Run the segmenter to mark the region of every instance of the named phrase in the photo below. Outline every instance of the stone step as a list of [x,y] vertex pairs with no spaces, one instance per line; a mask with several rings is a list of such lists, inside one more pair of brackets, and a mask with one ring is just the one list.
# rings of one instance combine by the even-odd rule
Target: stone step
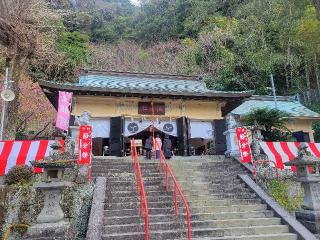
[[[108,191],[106,192],[113,191],[111,192],[124,191],[137,191],[137,188],[135,182],[134,184],[126,185],[128,186],[122,185],[111,185],[109,184],[106,189]],[[163,189],[159,183],[157,184],[158,183],[153,184],[151,181],[147,186],[145,182],[144,185],[144,186],[146,190],[151,190],[155,191],[161,189]]]
[[[141,222],[142,223],[144,222],[144,218],[139,215],[135,215],[131,216],[116,216],[108,217],[104,216],[103,222],[104,220],[104,225],[117,225],[126,224],[137,223]],[[149,215],[149,221],[150,223],[161,222],[166,222],[177,221],[177,217],[173,214],[155,214],[153,215]],[[185,217],[185,215],[181,214],[180,214],[178,219],[186,218]]]
[[[91,171],[95,171],[99,170],[109,172],[134,172],[134,167],[129,165],[125,166],[114,166],[98,165],[95,165],[91,166]],[[157,166],[140,166],[141,172],[159,172],[159,167]]]
[[[140,204],[141,203],[137,201],[135,202],[131,202],[113,203],[106,203],[105,205],[105,209],[108,210],[112,210],[127,209],[135,209],[139,208]],[[170,200],[162,201],[158,201],[152,202],[148,201],[148,207],[151,208],[158,208],[159,206],[163,207],[167,207],[172,208],[174,203],[173,204],[173,199],[168,199]],[[177,203],[181,206],[183,206],[183,204],[181,202]]]
[[[107,196],[106,198],[106,202],[109,203],[116,203],[133,202],[138,202],[139,200],[139,196],[138,194],[135,196]],[[151,196],[147,195],[148,202],[152,202],[167,201],[172,201],[172,196]]]
[[255,198],[256,196],[256,194],[248,192],[241,193],[243,192],[237,193],[212,193],[207,195],[198,193],[199,192],[185,192],[184,194],[187,199],[192,201],[196,199],[200,199],[202,198],[206,199],[206,197],[210,198],[211,199],[242,199]]
[[[210,213],[191,213],[191,220],[220,220],[231,219],[260,218],[273,217],[273,212],[268,210],[263,211],[240,212],[232,212]],[[104,224],[110,225],[121,224],[128,224],[141,221],[141,217],[138,215],[131,216],[120,216],[104,217]],[[164,214],[155,214],[153,215],[149,215],[149,222],[162,222],[169,221],[177,219],[175,215],[171,214],[170,215]],[[178,219],[186,219],[186,214],[184,213],[178,213]]]
[[281,224],[281,219],[279,218],[271,217],[269,218],[257,218],[237,219],[232,219],[212,220],[195,220],[191,222],[191,226],[194,227],[200,228],[201,227],[213,227],[217,228],[238,227],[259,226],[277,225]]
[[[113,186],[136,186],[136,180],[134,179],[125,181],[106,181],[108,182],[107,187],[115,185]],[[144,185],[147,186],[159,185],[163,183],[165,181],[161,179],[156,179],[158,180],[150,181],[145,181],[144,179]]]
[[[241,227],[262,226],[279,225],[281,222],[280,218],[253,218],[251,219],[236,219],[224,220],[202,221],[191,221],[191,228],[220,228]],[[143,232],[145,228],[144,222],[140,223],[134,223],[119,225],[108,225],[104,226],[104,233],[123,232]],[[186,229],[186,222],[183,223],[178,221],[172,221],[170,222],[157,222],[149,224],[149,230],[163,230]]]
[[[192,219],[197,220],[217,220],[236,219],[240,219],[259,218],[264,218],[273,217],[274,214],[273,211],[267,210],[263,210],[265,211],[254,211],[234,212],[229,212],[209,213],[192,213],[191,215]],[[181,213],[180,216],[185,215],[184,213]]]
[[[249,235],[239,236],[235,236],[217,237],[193,237],[192,240],[296,240],[299,238],[295,235],[297,234],[287,233],[280,233],[278,234],[273,234],[257,235],[253,235],[247,236]],[[174,239],[177,240],[179,239]]]
[[230,193],[236,194],[239,193],[251,193],[250,189],[236,185],[234,186],[224,188],[226,189],[220,188],[215,188],[211,187],[206,189],[205,187],[201,188],[193,188],[192,186],[188,187],[183,186],[182,189],[183,193],[188,194],[188,193],[193,194],[206,194],[208,195],[214,193],[214,194],[223,193],[225,194]]
[[247,205],[240,205],[222,206],[218,206],[210,205],[212,206],[204,205],[206,206],[201,205],[191,204],[193,212],[197,211],[202,212],[210,212],[214,213],[221,212],[239,212],[254,211],[265,210],[267,209],[267,205],[263,204]]
[[[241,236],[245,235],[247,237],[251,235],[256,236],[275,235],[284,234],[288,233],[288,227],[283,225],[273,225],[275,226],[251,227],[231,228],[213,229],[215,228],[201,229],[192,229],[192,235],[198,237],[228,237],[228,236],[232,237]],[[186,236],[186,230],[177,231],[177,229],[170,230],[149,230],[149,239],[171,239],[179,237],[181,238]],[[119,233],[103,234],[102,239],[131,239],[135,240],[142,239],[146,234],[142,231],[138,232],[125,232]]]
[[219,237],[228,236],[257,235],[271,234],[280,233],[286,233],[290,232],[288,226],[284,225],[271,225],[267,226],[252,226],[240,227],[218,228],[193,228],[192,231],[193,235],[207,237]]
[[215,192],[222,192],[220,191],[226,192],[231,191],[232,193],[234,189],[246,189],[246,185],[244,183],[242,184],[224,184],[226,185],[218,184],[207,184],[200,185],[182,184],[179,182],[182,189],[188,191],[192,190],[195,191],[205,191],[210,193]]
[[[126,240],[130,239],[131,240],[141,240],[145,239],[145,233],[143,232],[130,232],[126,233],[122,233],[104,234],[102,236],[102,240]],[[164,230],[160,231],[150,231],[149,234],[149,239],[167,239],[178,238],[182,237],[182,233],[179,232],[175,230]]]
[[[135,208],[137,209],[129,209],[111,210],[106,210],[104,211],[104,215],[105,217],[118,216],[134,216],[139,215],[139,208]],[[148,207],[149,215],[164,214],[174,214],[174,212],[173,208],[154,208]]]
[[[188,198],[188,202],[190,206],[191,207],[196,206],[194,207],[201,206],[207,206],[209,205],[217,207],[221,206],[222,207],[228,207],[234,205],[246,205],[257,204],[261,203],[261,200],[257,199],[240,199],[228,200],[224,199],[218,200],[209,199],[209,200],[202,199],[191,202]],[[124,198],[124,200],[120,202],[106,202],[105,204],[105,208],[108,209],[133,209],[138,208],[140,202],[136,200],[139,198]],[[165,197],[158,199],[161,201],[151,201],[150,197],[148,197],[148,205],[150,208],[161,205],[162,206],[173,206],[173,197],[171,196],[165,196]],[[182,206],[184,206],[182,202],[180,201],[177,203]]]

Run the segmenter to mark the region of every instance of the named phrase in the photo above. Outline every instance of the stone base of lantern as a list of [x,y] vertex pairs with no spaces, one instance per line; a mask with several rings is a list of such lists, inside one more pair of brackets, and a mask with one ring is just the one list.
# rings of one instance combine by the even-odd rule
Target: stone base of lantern
[[63,240],[72,239],[72,233],[71,228],[69,223],[64,221],[59,221],[61,222],[53,223],[45,223],[37,224],[29,228],[25,239],[30,239],[28,240],[36,239],[40,239],[44,238],[50,240]]
[[313,233],[318,234],[320,233],[320,211],[304,210],[301,209],[301,210],[296,211],[295,216],[296,214],[296,219],[300,222],[308,229]]

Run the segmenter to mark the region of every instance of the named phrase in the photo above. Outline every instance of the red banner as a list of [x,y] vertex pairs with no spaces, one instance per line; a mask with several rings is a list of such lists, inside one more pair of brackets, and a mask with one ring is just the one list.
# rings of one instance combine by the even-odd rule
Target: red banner
[[88,166],[91,162],[91,152],[92,134],[92,127],[90,126],[80,126],[79,129],[79,156],[78,160],[79,164],[88,164]]
[[236,128],[236,133],[238,141],[241,157],[241,162],[246,162],[244,163],[251,162],[252,160],[252,158],[251,151],[248,138],[247,129],[245,128]]

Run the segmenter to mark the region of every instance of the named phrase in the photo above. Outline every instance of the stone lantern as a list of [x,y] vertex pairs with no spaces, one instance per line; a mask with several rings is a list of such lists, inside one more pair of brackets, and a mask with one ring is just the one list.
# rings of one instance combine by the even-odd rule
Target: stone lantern
[[286,166],[296,166],[297,172],[297,181],[301,182],[304,189],[304,200],[301,206],[301,209],[296,212],[296,218],[306,227],[313,233],[320,233],[320,175],[319,173],[320,159],[313,156],[307,151],[307,147],[305,144],[301,144],[298,151],[298,155],[293,161],[285,163]]
[[65,181],[64,176],[64,172],[66,168],[70,168],[74,166],[75,160],[73,159],[73,153],[61,153],[61,146],[57,141],[51,145],[52,150],[49,155],[50,156],[40,161],[36,161],[32,162],[33,167],[43,168],[43,181],[34,184],[34,188],[39,189],[44,195],[44,205],[36,220],[37,224],[29,228],[27,234],[30,239],[37,237],[41,237],[46,234],[51,233],[58,237],[54,239],[59,239],[59,234],[64,240],[69,228],[69,223],[65,221],[64,213],[60,205],[61,198],[63,189],[72,186],[72,182]]

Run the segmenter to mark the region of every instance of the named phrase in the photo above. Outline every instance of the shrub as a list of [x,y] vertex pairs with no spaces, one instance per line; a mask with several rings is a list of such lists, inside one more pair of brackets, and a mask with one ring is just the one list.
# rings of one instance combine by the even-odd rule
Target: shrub
[[29,166],[25,165],[20,165],[22,166],[16,166],[12,167],[6,175],[5,178],[5,183],[9,185],[21,183],[26,183],[30,182],[34,174],[33,172],[33,168]]
[[297,188],[295,183],[289,180],[274,180],[276,179],[269,181],[266,185],[267,190],[272,197],[274,199],[283,207],[290,212],[293,212],[299,209],[303,201],[303,191],[301,187]]

